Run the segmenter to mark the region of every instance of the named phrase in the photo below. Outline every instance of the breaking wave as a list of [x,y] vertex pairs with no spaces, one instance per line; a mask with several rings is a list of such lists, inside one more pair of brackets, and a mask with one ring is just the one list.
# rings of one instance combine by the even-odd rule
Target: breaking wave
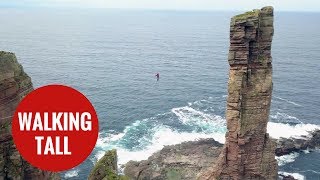
[[283,172],[279,171],[278,173],[286,176],[290,176],[289,175],[293,177],[298,180],[305,180],[305,177],[302,175],[298,173],[293,173]]
[[299,155],[299,153],[295,152],[285,155],[277,157],[276,158],[277,161],[279,166],[283,166],[284,165],[295,161],[295,160]]
[[[130,160],[142,160],[146,159],[155,152],[161,150],[164,146],[177,144],[188,141],[193,141],[195,140],[214,137],[217,142],[224,143],[225,139],[226,126],[224,118],[220,116],[203,112],[197,109],[190,104],[189,106],[174,108],[168,113],[160,114],[153,117],[142,120],[139,120],[128,126],[124,129],[123,133],[115,134],[106,134],[100,133],[96,146],[98,151],[92,161],[94,162],[101,158],[104,154],[105,150],[116,148],[119,156],[119,165],[124,164]],[[196,105],[200,103],[192,103]]]
[[[144,160],[157,151],[161,150],[164,146],[178,144],[182,142],[196,140],[204,138],[213,138],[220,143],[224,143],[225,139],[225,134],[227,130],[225,118],[221,116],[225,111],[219,111],[219,107],[214,109],[212,102],[216,99],[210,97],[209,99],[188,103],[188,105],[181,107],[173,108],[168,112],[154,116],[154,117],[136,121],[132,124],[126,127],[122,133],[115,134],[105,133],[100,133],[96,148],[96,152],[92,162],[95,162],[103,156],[105,151],[110,149],[117,148],[119,159],[119,164],[122,165],[131,160]],[[320,129],[320,126],[309,124],[297,124],[293,125],[282,123],[269,122],[268,125],[268,132],[272,138],[288,138],[293,137],[297,138],[308,135],[309,132],[315,129]],[[296,154],[291,154],[277,159],[280,165],[294,161]],[[275,114],[278,116],[272,118],[280,118],[284,116],[283,114]],[[293,116],[287,115],[289,117],[295,119]],[[219,116],[216,112],[220,112]]]
[[64,178],[66,179],[78,176],[79,170],[80,169],[73,169],[69,171],[68,171],[64,174]]
[[320,127],[319,125],[309,124],[300,124],[292,125],[288,124],[280,123],[269,122],[268,125],[267,129],[270,136],[277,139],[282,138],[293,138],[291,137],[298,138],[304,138],[304,136],[308,136],[309,134],[309,132],[313,131],[316,129],[320,129]]
[[281,112],[277,112],[274,114],[270,114],[270,118],[275,121],[285,123],[289,123],[293,124],[304,123],[301,120],[294,116],[286,114],[287,113]]
[[288,103],[292,104],[296,106],[300,106],[301,108],[301,105],[292,101],[276,96],[272,96],[275,98],[279,100],[284,101]]

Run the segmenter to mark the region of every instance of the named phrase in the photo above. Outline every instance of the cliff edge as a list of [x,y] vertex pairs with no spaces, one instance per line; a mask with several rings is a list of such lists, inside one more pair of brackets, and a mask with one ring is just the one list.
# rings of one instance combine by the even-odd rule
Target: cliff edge
[[12,117],[18,104],[22,99],[26,95],[33,90],[33,86],[30,78],[24,71],[22,66],[18,62],[16,56],[12,53],[8,52],[0,51],[0,179],[60,179],[57,174],[40,170],[32,166],[22,159],[13,142],[11,131],[11,125]]
[[105,153],[105,154],[95,165],[90,174],[88,178],[88,180],[129,180],[128,176],[118,175],[117,152],[116,150],[110,150]]
[[260,10],[255,10],[242,14],[233,17],[230,25],[230,46],[228,59],[230,67],[229,73],[228,92],[226,118],[228,131],[226,135],[226,142],[217,162],[212,171],[204,174],[200,179],[277,179],[277,163],[275,159],[275,144],[274,140],[270,139],[267,130],[267,125],[269,117],[272,91],[272,69],[271,46],[274,29],[273,26],[273,7],[265,7]]

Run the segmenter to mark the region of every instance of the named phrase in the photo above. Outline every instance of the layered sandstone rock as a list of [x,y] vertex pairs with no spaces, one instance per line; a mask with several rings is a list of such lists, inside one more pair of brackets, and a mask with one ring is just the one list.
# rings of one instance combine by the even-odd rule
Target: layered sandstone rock
[[233,17],[231,21],[230,30],[230,46],[228,59],[230,66],[228,88],[227,108],[226,115],[228,131],[226,135],[226,142],[218,161],[213,170],[204,174],[200,179],[277,179],[277,163],[275,159],[275,142],[271,139],[267,133],[267,125],[269,117],[272,89],[272,69],[271,46],[273,34],[273,7],[265,7],[260,10],[255,10]]
[[0,179],[59,179],[59,177],[54,173],[45,172],[33,167],[21,158],[13,142],[11,134],[11,124],[12,116],[15,111],[15,109],[18,104],[24,96],[33,90],[32,82],[30,78],[23,70],[22,66],[18,62],[14,54],[12,53],[0,51]]

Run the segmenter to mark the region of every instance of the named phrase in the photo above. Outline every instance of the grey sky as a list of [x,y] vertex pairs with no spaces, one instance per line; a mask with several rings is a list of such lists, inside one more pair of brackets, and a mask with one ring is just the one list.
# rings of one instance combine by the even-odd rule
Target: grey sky
[[320,0],[1,0],[0,6],[39,6],[62,7],[82,7],[105,8],[128,8],[151,9],[173,9],[196,10],[245,10],[257,8],[268,5],[272,5],[279,11],[320,11]]

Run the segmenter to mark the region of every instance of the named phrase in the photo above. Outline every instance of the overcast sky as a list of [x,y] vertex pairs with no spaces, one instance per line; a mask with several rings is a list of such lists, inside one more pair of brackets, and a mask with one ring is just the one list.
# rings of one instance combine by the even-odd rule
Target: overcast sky
[[245,10],[258,8],[263,6],[270,5],[274,6],[277,11],[320,11],[320,0],[0,0],[0,6],[3,7],[33,6],[63,7],[80,7],[103,8],[127,8],[150,9],[155,9],[196,10]]

